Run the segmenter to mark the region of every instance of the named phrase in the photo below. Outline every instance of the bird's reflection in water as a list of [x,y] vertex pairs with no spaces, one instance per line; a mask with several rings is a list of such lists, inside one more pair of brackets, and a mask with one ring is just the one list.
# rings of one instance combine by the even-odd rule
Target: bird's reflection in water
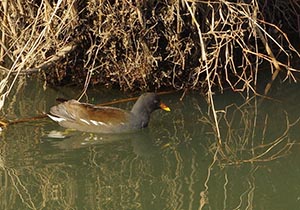
[[103,134],[87,133],[76,131],[51,131],[44,139],[43,137],[43,142],[51,145],[51,146],[59,148],[61,150],[71,150],[88,147],[94,145],[121,144],[125,142],[126,145],[130,144],[134,153],[139,156],[147,157],[148,156],[152,156],[160,152],[161,148],[157,143],[157,139],[151,129],[143,129],[137,132],[132,133],[114,134]]

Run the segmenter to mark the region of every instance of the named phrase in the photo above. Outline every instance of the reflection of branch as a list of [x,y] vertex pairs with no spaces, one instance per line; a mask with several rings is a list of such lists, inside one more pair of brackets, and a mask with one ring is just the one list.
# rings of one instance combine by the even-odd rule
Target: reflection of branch
[[265,157],[273,150],[274,150],[277,145],[281,143],[287,138],[290,128],[299,122],[300,118],[297,119],[294,123],[290,124],[288,118],[287,114],[286,116],[286,125],[287,123],[286,129],[280,137],[276,139],[272,142],[267,145],[262,145],[259,147],[264,147],[268,146],[268,148],[263,152],[258,155],[257,155],[252,158],[247,160],[243,160],[243,162],[265,161],[268,161],[276,159],[283,156],[285,154],[291,149],[292,145],[291,143],[288,143],[282,148],[277,152],[269,157]]
[[224,210],[228,208],[226,208],[227,194],[227,186],[229,182],[228,179],[228,175],[226,171],[224,173],[224,177],[225,181],[223,187],[224,191],[224,195],[223,208]]
[[19,196],[21,200],[28,208],[33,209],[37,209],[31,198],[30,194],[29,194],[27,189],[26,188],[22,183],[20,179],[17,174],[15,169],[6,169],[6,170],[11,178],[12,183],[15,188],[17,193]]
[[[222,161],[230,165],[251,162],[264,162],[274,160],[286,155],[293,145],[290,141],[289,136],[290,129],[300,122],[300,118],[291,123],[289,120],[288,114],[284,111],[286,123],[279,137],[277,137],[273,140],[268,136],[266,135],[270,129],[268,124],[274,122],[269,115],[262,112],[258,112],[258,104],[256,98],[252,98],[250,101],[240,106],[233,104],[226,107],[223,112],[220,112],[220,120],[219,122],[222,128],[221,133],[223,145],[222,143],[224,154],[222,157]],[[207,117],[203,122],[213,127],[213,120]],[[256,140],[258,136],[262,139],[260,141]],[[258,124],[258,122],[263,122],[262,124]],[[254,104],[250,102],[254,100]],[[266,119],[262,119],[263,116]]]
[[235,210],[241,209],[241,208],[243,204],[243,198],[246,194],[247,196],[247,207],[244,209],[253,209],[253,202],[255,186],[255,179],[254,174],[258,168],[257,166],[251,170],[249,175],[249,179],[248,177],[247,181],[249,185],[249,188],[247,189],[241,194],[239,198],[240,202],[234,209]]
[[216,151],[215,151],[213,160],[211,164],[209,165],[208,169],[207,173],[208,171],[207,177],[204,183],[205,189],[205,190],[200,192],[200,201],[199,210],[203,209],[204,206],[208,204],[208,183],[211,175],[211,171],[214,164],[215,164],[216,160],[218,160],[219,149],[221,148],[217,147]]

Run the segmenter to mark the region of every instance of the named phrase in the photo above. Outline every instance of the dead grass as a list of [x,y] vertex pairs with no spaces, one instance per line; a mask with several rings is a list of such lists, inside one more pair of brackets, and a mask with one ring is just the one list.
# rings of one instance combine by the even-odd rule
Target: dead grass
[[19,75],[23,73],[30,73],[45,70],[50,66],[49,64],[57,61],[73,49],[74,45],[70,39],[70,32],[78,23],[78,15],[75,8],[75,0],[59,1],[55,4],[48,1],[42,1],[40,5],[35,2],[23,1],[20,0],[15,2],[3,0],[1,4],[1,49],[0,53],[1,69],[3,76],[0,86],[1,100],[1,107],[3,106],[5,98],[7,97]]
[[[268,7],[256,0],[235,3],[228,1],[195,1],[181,0],[169,2],[143,1],[100,1],[92,0],[85,2],[79,2],[74,0],[62,1],[35,1],[29,2],[20,0],[15,3],[5,1],[1,1],[1,39],[0,58],[2,62],[1,69],[7,78],[3,83],[1,92],[4,97],[13,83],[8,78],[17,75],[22,72],[29,73],[41,70],[46,74],[48,81],[57,84],[61,81],[84,82],[86,87],[91,83],[101,83],[110,86],[116,84],[125,90],[157,88],[164,86],[180,89],[188,88],[205,90],[208,94],[215,85],[221,89],[228,85],[235,90],[251,92],[255,92],[256,88],[259,65],[263,61],[270,63],[274,81],[281,68],[289,79],[295,80],[293,75],[297,68],[292,66],[291,58],[299,58],[299,53],[294,49],[287,36],[276,19],[279,15],[294,31],[299,31],[298,22],[292,17],[298,17],[299,5],[292,0],[285,8],[286,1],[276,1],[277,7]],[[267,86],[266,93],[271,88]],[[275,10],[277,16],[273,15]]]

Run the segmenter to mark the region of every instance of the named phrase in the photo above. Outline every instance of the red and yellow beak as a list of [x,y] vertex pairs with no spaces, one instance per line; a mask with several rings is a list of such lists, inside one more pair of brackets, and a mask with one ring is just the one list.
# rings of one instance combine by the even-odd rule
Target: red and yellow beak
[[160,108],[165,111],[171,111],[171,110],[168,106],[161,102],[160,104]]

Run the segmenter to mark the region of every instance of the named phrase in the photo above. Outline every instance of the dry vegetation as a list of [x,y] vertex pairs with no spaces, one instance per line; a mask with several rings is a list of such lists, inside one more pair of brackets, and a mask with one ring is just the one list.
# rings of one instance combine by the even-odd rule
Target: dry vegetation
[[299,31],[299,23],[297,19],[300,6],[296,1],[239,1],[235,2],[227,1],[191,1],[187,0],[169,1],[100,1],[96,0],[82,1],[69,0],[65,1],[29,1],[19,0],[15,2],[4,0],[1,4],[1,45],[0,52],[1,70],[5,76],[1,84],[2,101],[5,97],[19,74],[40,71],[45,75],[47,81],[53,84],[64,84],[72,82],[90,84],[100,83],[110,86],[115,84],[125,90],[144,89],[164,87],[201,89],[207,92],[214,86],[221,88],[228,85],[233,89],[240,90],[255,91],[259,66],[264,61],[270,64],[274,80],[281,68],[287,77],[294,79],[293,74],[297,68],[291,59],[298,60],[300,55],[289,41],[287,33]]

